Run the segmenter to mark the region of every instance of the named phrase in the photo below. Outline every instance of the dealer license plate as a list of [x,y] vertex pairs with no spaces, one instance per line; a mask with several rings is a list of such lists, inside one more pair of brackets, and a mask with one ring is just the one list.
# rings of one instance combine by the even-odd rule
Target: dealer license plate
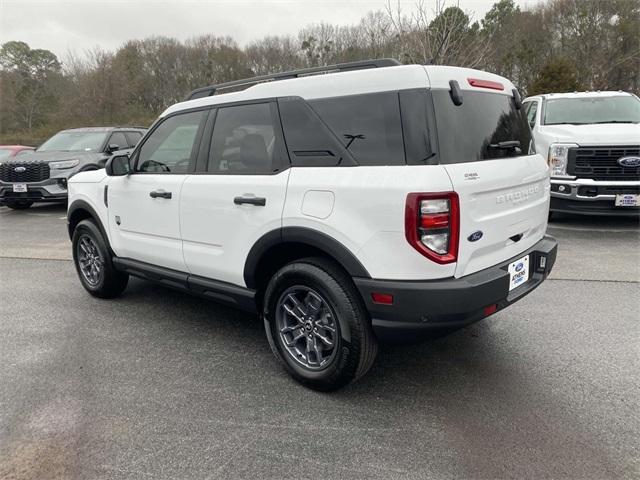
[[640,206],[640,195],[636,194],[617,194],[615,198],[615,206],[629,207],[633,207]]
[[529,274],[529,255],[528,255],[514,262],[509,265],[508,270],[510,277],[509,291],[510,291],[520,286],[528,280]]
[[27,192],[27,185],[23,183],[15,183],[17,184],[13,184],[13,192]]

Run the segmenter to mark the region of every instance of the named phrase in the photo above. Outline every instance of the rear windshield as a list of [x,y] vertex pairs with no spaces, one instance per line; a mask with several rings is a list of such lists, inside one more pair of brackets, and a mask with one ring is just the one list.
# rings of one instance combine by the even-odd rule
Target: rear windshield
[[453,103],[448,90],[433,90],[432,95],[437,125],[439,152],[439,161],[443,164],[462,163],[526,155],[529,153],[532,140],[531,133],[524,108],[516,109],[512,96],[500,94],[463,91],[462,95],[463,103],[459,107]]
[[579,98],[566,98],[548,99],[545,104],[544,125],[572,124],[631,123],[640,123],[640,100],[630,95],[621,96],[595,96]]

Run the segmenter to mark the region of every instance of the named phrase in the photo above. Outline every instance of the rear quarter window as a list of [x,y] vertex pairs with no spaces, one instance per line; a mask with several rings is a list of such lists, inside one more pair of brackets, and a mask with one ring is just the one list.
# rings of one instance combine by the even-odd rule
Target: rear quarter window
[[342,144],[353,156],[359,165],[379,166],[386,165],[405,165],[405,160],[399,101],[397,92],[385,92],[381,93],[366,94],[309,100],[308,103],[333,132]]
[[[500,94],[463,91],[463,103],[459,106],[454,105],[447,90],[433,90],[432,94],[438,134],[439,160],[442,164],[461,163],[527,155],[530,150],[532,137],[524,107],[517,110],[511,96]],[[512,142],[517,141],[519,145],[518,149],[510,148],[498,148],[499,142]]]

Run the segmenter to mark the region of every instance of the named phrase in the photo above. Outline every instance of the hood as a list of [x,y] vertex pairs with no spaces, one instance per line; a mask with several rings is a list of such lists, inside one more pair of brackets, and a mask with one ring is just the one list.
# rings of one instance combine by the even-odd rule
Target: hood
[[79,159],[82,163],[86,161],[89,162],[95,162],[101,159],[107,158],[103,153],[78,151],[74,152],[56,151],[37,152],[6,159],[5,163],[41,162],[48,162]]
[[636,145],[640,144],[640,124],[588,124],[586,125],[540,125],[539,130],[551,143],[558,142],[575,143],[581,146],[610,145]]

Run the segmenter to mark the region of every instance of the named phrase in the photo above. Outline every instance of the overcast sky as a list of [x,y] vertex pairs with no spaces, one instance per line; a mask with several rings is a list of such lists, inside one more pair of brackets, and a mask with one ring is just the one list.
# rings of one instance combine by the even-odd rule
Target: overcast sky
[[[303,26],[321,21],[344,25],[355,24],[367,11],[385,8],[386,0],[192,0],[20,0],[0,0],[0,43],[12,40],[26,41],[32,48],[44,48],[52,51],[63,60],[68,50],[80,54],[97,46],[107,50],[114,50],[127,40],[161,35],[184,39],[203,34],[230,35],[242,45],[267,35],[296,33]],[[496,0],[459,0],[460,8],[472,14],[474,19],[480,19]],[[415,6],[417,0],[401,0],[402,8],[408,12]],[[515,0],[524,7],[538,3],[534,0]],[[431,9],[436,0],[425,0],[425,4]],[[447,0],[446,5],[455,5],[458,0]]]

